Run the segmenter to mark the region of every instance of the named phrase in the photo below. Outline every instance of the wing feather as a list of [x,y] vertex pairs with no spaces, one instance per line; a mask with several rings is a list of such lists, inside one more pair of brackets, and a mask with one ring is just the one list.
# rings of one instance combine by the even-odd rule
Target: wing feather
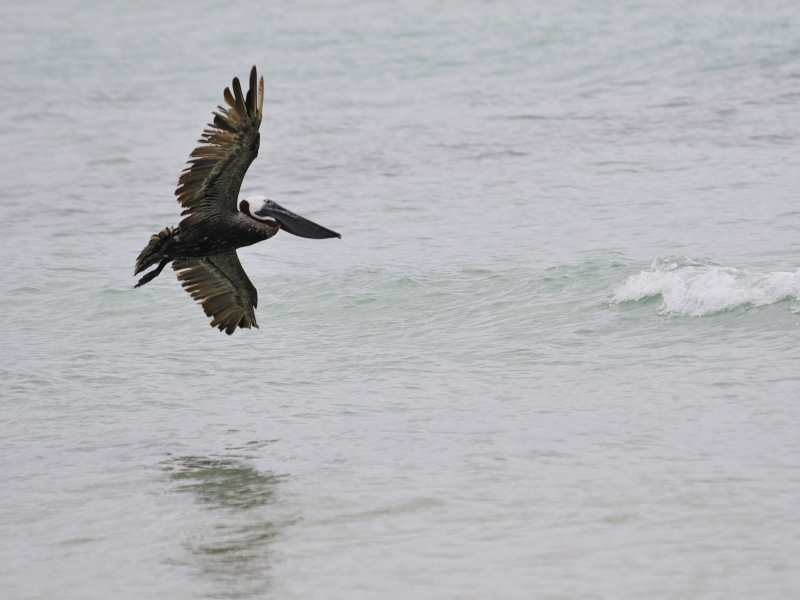
[[255,65],[251,70],[247,100],[244,95],[238,77],[232,81],[233,94],[228,87],[224,92],[224,99],[228,107],[218,107],[213,120],[204,131],[199,141],[200,145],[191,154],[186,168],[181,174],[175,194],[183,207],[181,227],[188,228],[202,220],[219,218],[237,212],[237,201],[240,187],[249,166],[258,155],[259,141],[259,129],[262,117],[264,87],[263,76],[259,81]]
[[184,288],[203,308],[206,315],[212,318],[210,325],[216,327],[230,335],[239,327],[245,328],[258,327],[255,317],[254,311],[257,306],[257,292],[241,265],[235,249],[221,254],[202,258],[177,259],[173,261],[173,267]]
[[236,105],[235,107],[238,113],[247,114],[247,110],[243,93],[239,79],[236,77],[234,77],[232,84],[233,85],[234,95],[236,101]]

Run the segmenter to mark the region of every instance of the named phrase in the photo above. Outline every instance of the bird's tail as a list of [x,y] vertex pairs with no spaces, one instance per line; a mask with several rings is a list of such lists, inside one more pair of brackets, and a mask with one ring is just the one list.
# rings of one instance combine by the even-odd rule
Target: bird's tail
[[174,227],[168,226],[158,233],[152,236],[147,246],[142,250],[137,258],[134,275],[140,273],[158,262],[162,262],[156,270],[143,277],[135,287],[143,285],[158,275],[169,260],[162,261],[163,255],[176,231]]

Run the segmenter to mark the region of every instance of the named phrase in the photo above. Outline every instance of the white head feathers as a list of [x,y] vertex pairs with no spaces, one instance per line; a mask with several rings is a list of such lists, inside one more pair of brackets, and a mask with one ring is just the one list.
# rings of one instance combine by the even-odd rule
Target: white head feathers
[[268,200],[265,196],[259,195],[253,195],[239,202],[239,210],[250,217],[262,221],[267,219],[270,217],[260,217],[255,214]]

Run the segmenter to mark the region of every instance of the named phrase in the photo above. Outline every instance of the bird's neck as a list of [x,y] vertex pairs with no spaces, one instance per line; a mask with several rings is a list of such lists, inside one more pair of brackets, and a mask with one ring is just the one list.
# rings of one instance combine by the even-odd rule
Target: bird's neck
[[280,229],[280,224],[276,221],[270,219],[263,221],[256,220],[246,215],[240,213],[241,222],[245,225],[245,235],[250,244],[256,243],[273,237]]

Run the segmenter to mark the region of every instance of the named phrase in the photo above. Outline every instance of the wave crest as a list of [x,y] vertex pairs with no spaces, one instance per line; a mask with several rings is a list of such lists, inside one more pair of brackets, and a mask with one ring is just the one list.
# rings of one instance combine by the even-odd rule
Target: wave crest
[[794,272],[751,273],[745,270],[716,265],[708,261],[699,261],[682,258],[669,258],[655,260],[650,269],[630,277],[612,292],[611,304],[617,304],[661,297],[663,301],[658,313],[686,316],[704,316],[731,310],[747,305],[761,306],[792,299],[800,301],[800,269]]

